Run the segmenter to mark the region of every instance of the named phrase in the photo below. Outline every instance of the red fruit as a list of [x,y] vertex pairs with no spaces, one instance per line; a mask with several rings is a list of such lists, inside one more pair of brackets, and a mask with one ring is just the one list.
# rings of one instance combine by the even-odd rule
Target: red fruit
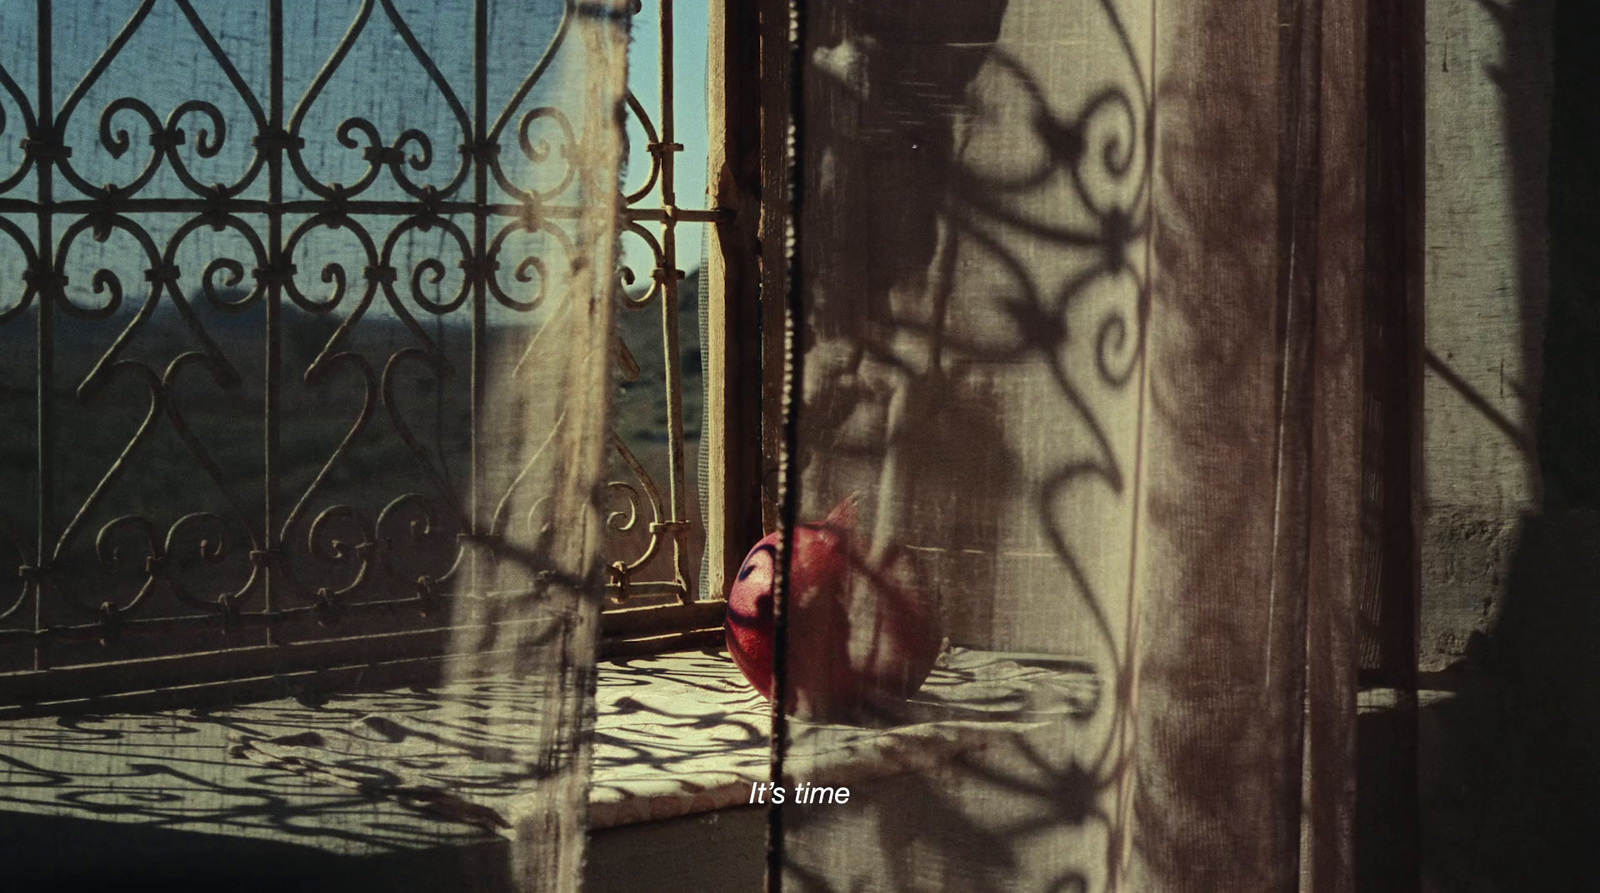
[[[823,522],[796,525],[792,566],[785,712],[821,721],[867,721],[882,717],[917,692],[931,669],[939,651],[939,634],[930,606],[889,573],[890,561],[873,568],[854,546],[855,500],[843,501]],[[771,700],[774,641],[773,602],[779,534],[773,533],[759,541],[747,556],[730,591],[725,626],[727,646],[734,661],[755,689]]]

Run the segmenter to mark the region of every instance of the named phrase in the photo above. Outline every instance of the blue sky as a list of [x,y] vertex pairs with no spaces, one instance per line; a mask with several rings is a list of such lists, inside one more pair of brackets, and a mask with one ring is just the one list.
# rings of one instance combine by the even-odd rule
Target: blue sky
[[[708,10],[706,0],[678,0],[674,3],[675,49],[674,73],[677,140],[686,147],[681,155],[676,178],[679,204],[686,207],[705,207],[707,146],[706,141],[706,72]],[[659,107],[659,78],[653,75],[659,66],[660,55],[658,5],[646,0],[644,10],[635,20],[634,41],[630,55],[630,85],[647,109]],[[687,270],[699,263],[703,225],[680,226],[680,266]],[[639,146],[643,136],[636,131],[630,135],[630,144]]]

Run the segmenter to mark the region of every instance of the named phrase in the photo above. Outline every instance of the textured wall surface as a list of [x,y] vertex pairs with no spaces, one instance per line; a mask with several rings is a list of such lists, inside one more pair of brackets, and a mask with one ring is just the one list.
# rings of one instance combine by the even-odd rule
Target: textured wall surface
[[1550,70],[1550,0],[1512,0],[1504,6],[1477,0],[1432,0],[1427,4],[1425,244],[1426,248],[1425,515],[1423,551],[1422,670],[1438,670],[1462,658],[1472,633],[1488,629],[1496,615],[1520,515],[1537,507],[1541,496],[1533,436],[1542,370],[1543,323],[1548,292],[1546,229]]
[[[1422,669],[1457,671],[1432,678],[1439,691],[1422,693],[1418,736],[1424,890],[1590,890],[1600,859],[1593,845],[1600,789],[1596,757],[1600,733],[1600,664],[1594,644],[1600,632],[1600,497],[1595,458],[1600,452],[1600,305],[1600,256],[1595,253],[1600,135],[1593,85],[1600,81],[1600,7],[1585,0],[1439,0],[1428,5],[1427,334],[1426,440],[1427,520],[1423,550]],[[1376,710],[1363,717],[1363,730],[1383,734]]]

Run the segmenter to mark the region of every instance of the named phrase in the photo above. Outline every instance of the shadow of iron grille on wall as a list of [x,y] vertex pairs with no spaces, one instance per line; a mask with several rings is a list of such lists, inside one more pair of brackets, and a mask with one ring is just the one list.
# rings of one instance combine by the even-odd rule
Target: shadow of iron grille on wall
[[[540,305],[562,283],[585,184],[567,150],[584,138],[570,95],[550,86],[574,46],[570,26],[581,5],[559,0],[519,7],[487,0],[266,2],[198,8],[188,0],[67,4],[40,0],[0,6],[0,335],[0,551],[0,667],[0,703],[44,702],[235,680],[427,662],[448,642],[449,602],[474,591],[482,544],[493,540],[506,483],[482,386],[485,358],[528,349],[548,319]],[[608,615],[606,634],[617,643],[708,626],[711,605],[694,605],[691,545],[700,528],[687,500],[677,227],[717,216],[675,207],[671,0],[659,0],[661,104],[653,109],[628,94],[633,161],[624,187],[624,255],[652,265],[648,280],[623,267],[618,288],[618,411],[652,413],[652,425],[616,418],[606,510],[608,589],[630,609]]]

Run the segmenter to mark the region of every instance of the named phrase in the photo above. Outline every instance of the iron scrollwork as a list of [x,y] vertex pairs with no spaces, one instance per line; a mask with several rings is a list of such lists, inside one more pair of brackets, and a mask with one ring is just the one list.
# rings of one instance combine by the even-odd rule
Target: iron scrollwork
[[[366,0],[299,97],[290,96],[283,4],[272,2],[265,41],[275,78],[258,87],[189,0],[143,0],[59,105],[45,83],[27,90],[0,58],[0,138],[21,143],[20,160],[0,175],[0,238],[22,278],[19,296],[0,295],[0,337],[29,368],[0,369],[3,411],[36,403],[31,425],[12,425],[7,455],[29,454],[31,493],[0,508],[0,541],[18,582],[0,590],[0,650],[36,651],[32,669],[47,667],[53,642],[112,641],[133,630],[270,628],[277,635],[300,618],[331,624],[376,611],[430,613],[450,598],[487,598],[472,569],[507,532],[506,508],[527,471],[499,484],[475,470],[493,463],[494,438],[447,433],[485,430],[483,393],[464,384],[473,356],[512,341],[524,355],[536,351],[568,272],[591,248],[575,225],[595,196],[617,193],[583,168],[576,114],[539,89],[561,54],[584,51],[568,38],[581,3],[555,5],[543,51],[494,114],[476,82],[461,92],[392,0]],[[609,491],[649,499],[650,538],[637,555],[609,556],[614,594],[645,591],[689,600],[681,418],[669,450],[670,500],[637,460],[624,463],[639,485],[613,483]],[[390,39],[442,107],[439,127],[389,125],[359,113],[322,127],[329,106],[353,102],[334,82],[359,76],[357,45]],[[648,112],[630,95],[628,105],[651,136],[649,183],[621,200],[626,227],[652,245],[655,288],[620,304],[677,313],[673,220],[651,204],[673,193]],[[164,45],[196,46],[195,65],[215,65],[214,94],[166,103],[126,94],[114,71],[132,42],[159,28]],[[38,68],[58,65],[49,0],[38,0]],[[675,562],[664,581],[640,578],[668,542]],[[166,487],[127,487],[167,459]],[[103,464],[83,433],[93,427],[96,441],[122,440]],[[93,125],[79,120],[88,101],[111,94]],[[477,67],[486,67],[489,48],[482,29],[472,45]],[[677,376],[660,399],[681,416]],[[656,239],[640,223],[665,217],[666,239]],[[255,452],[240,447],[241,427],[257,434]],[[655,362],[680,363],[675,342]],[[375,466],[366,491],[350,483]],[[447,405],[444,394],[466,394],[464,406]],[[431,407],[435,431],[418,427]],[[33,378],[33,394],[10,387]],[[337,181],[353,161],[360,175]],[[87,145],[67,142],[88,127]],[[29,667],[18,657],[0,670]]]

